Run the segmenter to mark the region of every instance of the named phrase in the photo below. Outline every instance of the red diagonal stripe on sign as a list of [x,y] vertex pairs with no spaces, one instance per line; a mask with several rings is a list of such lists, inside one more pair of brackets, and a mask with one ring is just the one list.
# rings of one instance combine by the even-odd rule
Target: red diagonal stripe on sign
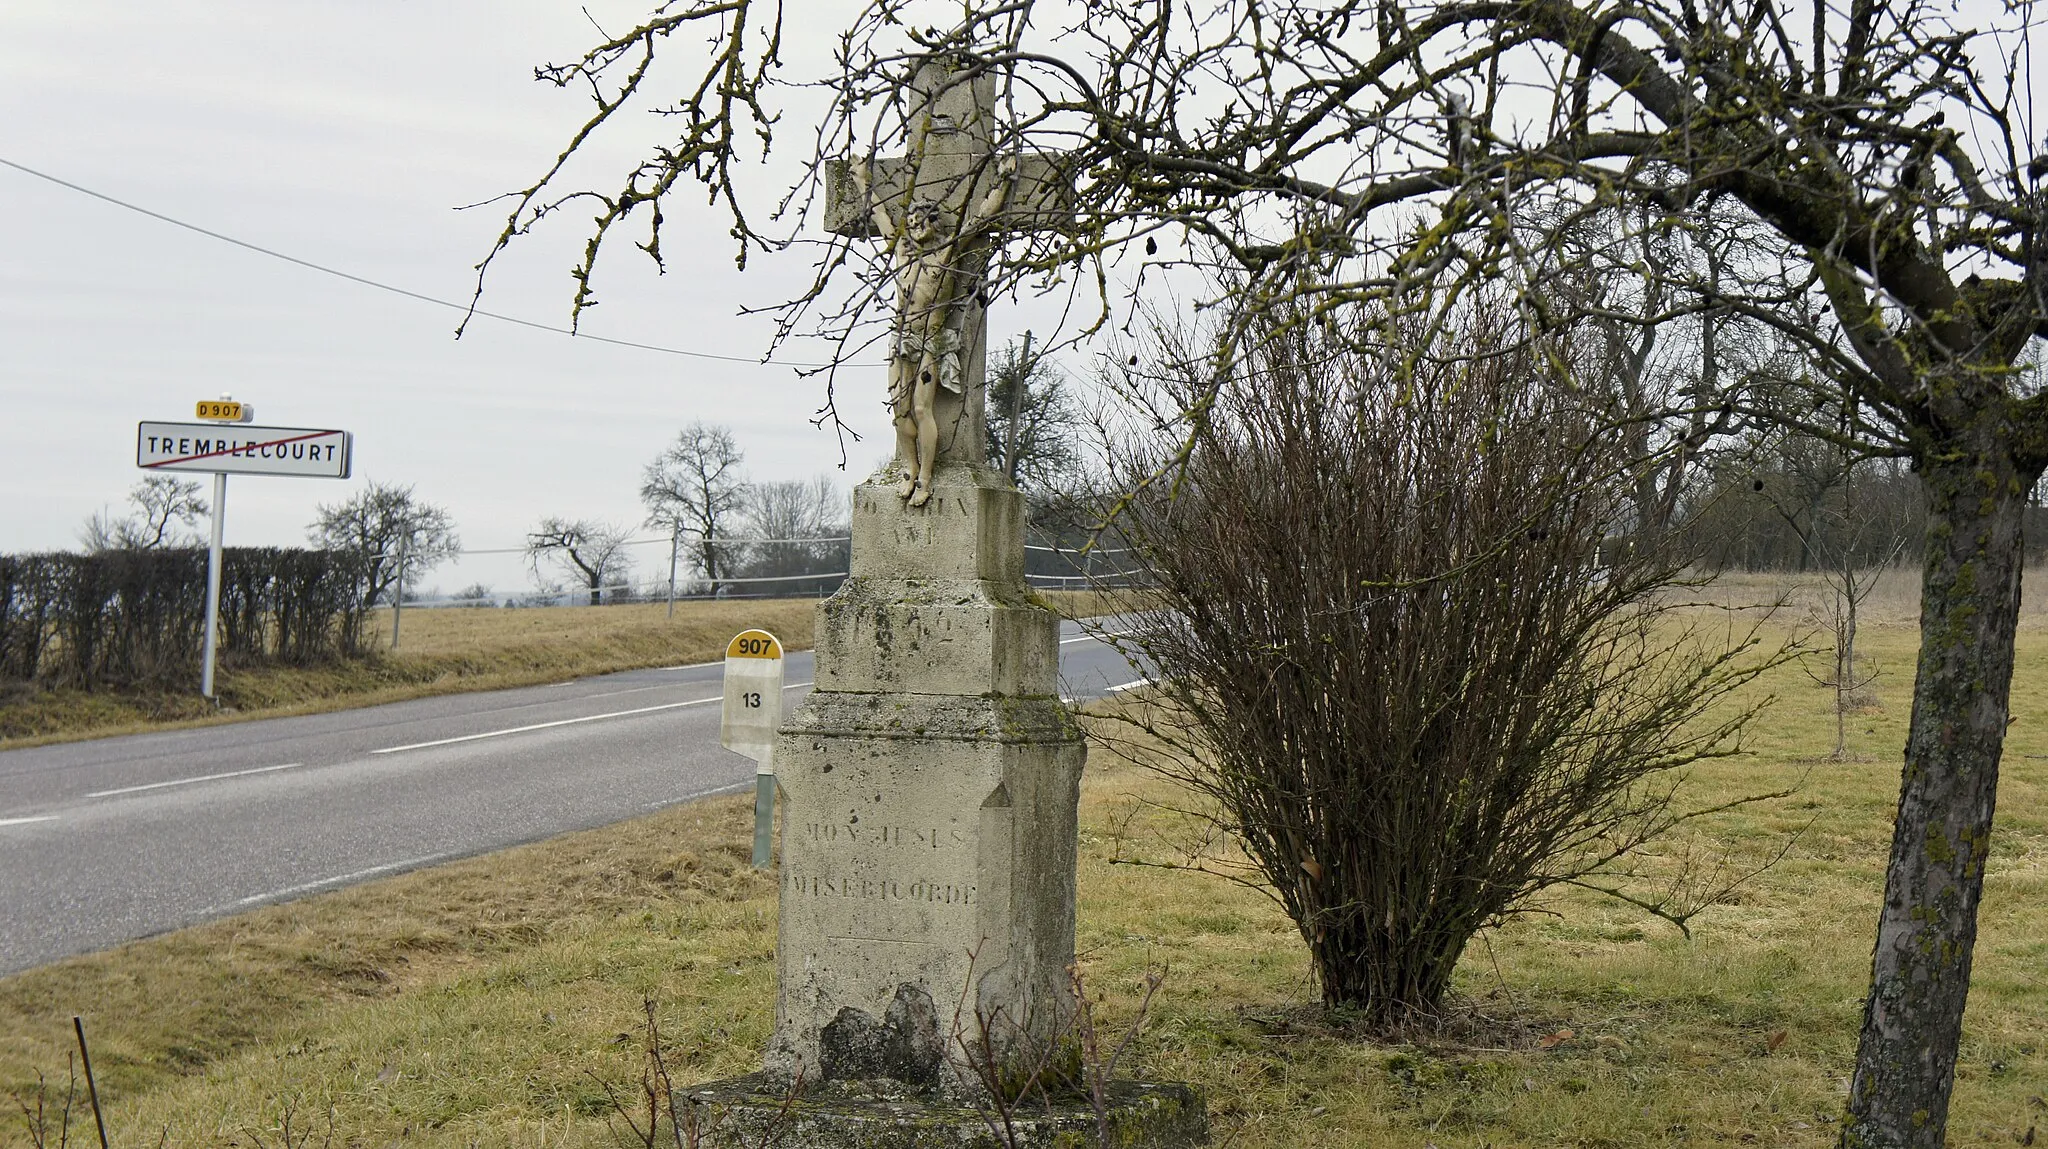
[[262,442],[194,455],[163,460],[147,464],[144,469],[148,469],[236,454],[245,454],[267,448],[338,434],[334,431],[317,431],[310,433],[268,442]]

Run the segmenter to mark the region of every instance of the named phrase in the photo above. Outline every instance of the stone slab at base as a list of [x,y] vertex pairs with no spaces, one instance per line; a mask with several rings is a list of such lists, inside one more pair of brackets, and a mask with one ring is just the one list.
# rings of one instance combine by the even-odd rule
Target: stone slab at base
[[[1092,1149],[1103,1144],[1094,1108],[1084,1099],[1020,1107],[1004,1132],[995,1113],[924,1097],[893,1082],[831,1081],[792,1100],[777,1090],[775,1077],[758,1074],[678,1091],[696,1121],[700,1145],[707,1149],[1030,1149]],[[1200,1095],[1184,1084],[1115,1082],[1107,1088],[1108,1145],[1121,1149],[1182,1149],[1207,1142],[1206,1107]]]

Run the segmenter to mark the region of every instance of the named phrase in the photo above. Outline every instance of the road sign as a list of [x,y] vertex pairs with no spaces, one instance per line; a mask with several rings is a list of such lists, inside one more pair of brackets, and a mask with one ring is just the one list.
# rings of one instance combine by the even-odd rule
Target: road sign
[[201,424],[143,422],[138,424],[137,466],[155,471],[201,472],[214,474],[205,629],[203,639],[201,696],[215,700],[214,686],[227,478],[229,473],[337,478],[349,478],[353,437],[346,431],[222,425],[226,422],[253,417],[253,408],[224,396],[218,401],[197,401],[196,417],[221,421]]
[[239,423],[246,423],[253,419],[253,408],[240,402],[229,400],[205,401],[197,401],[195,408],[195,417],[205,420]]
[[724,666],[724,703],[720,735],[721,745],[757,761],[756,820],[753,865],[764,869],[769,861],[775,790],[774,769],[774,746],[781,720],[784,668],[782,644],[771,633],[760,630],[747,630],[734,637],[728,645]]
[[137,466],[150,470],[340,478],[349,478],[353,438],[347,431],[295,428],[143,422],[138,425]]

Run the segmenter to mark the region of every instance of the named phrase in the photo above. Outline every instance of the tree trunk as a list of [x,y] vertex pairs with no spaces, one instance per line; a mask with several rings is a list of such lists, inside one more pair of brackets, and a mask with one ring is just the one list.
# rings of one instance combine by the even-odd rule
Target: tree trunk
[[2032,477],[2022,473],[2003,444],[1979,427],[1945,437],[1952,451],[1919,464],[1930,507],[1922,600],[1921,644],[1900,797],[1865,1013],[1841,1149],[1936,1149],[1942,1144],[1969,981],[2008,705],[2022,569],[2021,512]]
[[1362,1014],[1368,1026],[1378,1032],[1397,1032],[1404,1023],[1435,1016],[1450,985],[1455,955],[1448,961],[1420,961],[1411,941],[1389,937],[1386,931],[1367,928],[1335,931],[1311,943],[1311,955],[1325,1005]]

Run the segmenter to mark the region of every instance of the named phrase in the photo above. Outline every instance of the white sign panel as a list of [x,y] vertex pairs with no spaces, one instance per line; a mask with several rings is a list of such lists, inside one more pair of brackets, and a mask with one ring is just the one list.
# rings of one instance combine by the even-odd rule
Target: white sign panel
[[724,700],[720,744],[761,763],[772,763],[773,747],[781,720],[784,670],[782,646],[773,635],[761,630],[748,630],[736,636],[728,645],[724,666]]
[[350,477],[352,437],[347,431],[238,425],[141,422],[138,426],[137,467],[152,470],[338,478]]

